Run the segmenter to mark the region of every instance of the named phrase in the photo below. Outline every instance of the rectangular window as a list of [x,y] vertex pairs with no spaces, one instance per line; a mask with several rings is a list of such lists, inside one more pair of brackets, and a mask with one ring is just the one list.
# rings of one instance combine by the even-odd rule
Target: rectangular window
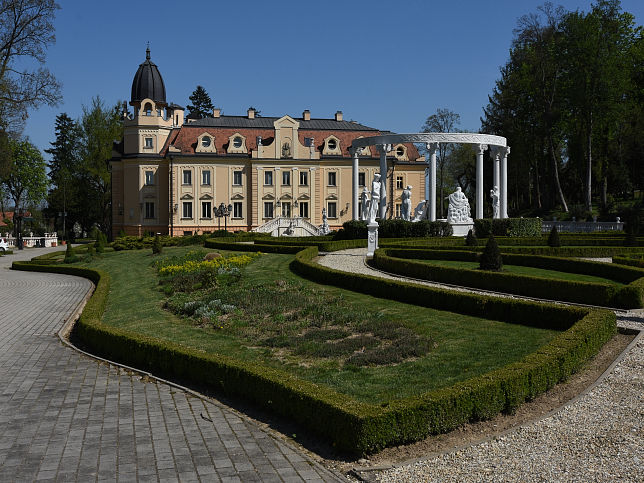
[[242,209],[242,202],[234,202],[233,205],[233,218],[243,218]]
[[299,205],[299,216],[303,218],[309,218],[308,207],[309,209],[308,202],[300,202]]
[[183,185],[191,185],[192,183],[192,179],[191,174],[192,174],[191,170],[183,170]]
[[264,185],[267,186],[272,186],[273,184],[273,172],[271,171],[265,171],[264,174]]
[[395,217],[397,218],[401,218],[401,216],[402,204],[396,204],[395,207]]
[[202,171],[202,185],[206,185],[209,186],[211,183],[211,174],[210,170],[206,170]]
[[202,218],[207,219],[213,218],[212,217],[211,206],[211,202],[207,201],[209,202],[202,202]]
[[154,202],[145,202],[145,217],[146,219],[150,219],[154,218]]
[[291,182],[291,175],[290,171],[283,171],[282,174],[282,185],[290,186]]
[[182,209],[183,207],[182,214],[182,218],[191,219],[193,218],[192,211],[192,202],[183,202]]
[[291,214],[291,204],[289,203],[282,203],[281,208],[282,215],[280,216],[290,218]]
[[327,207],[327,217],[330,218],[337,218],[337,206],[336,202],[328,202]]
[[237,186],[241,186],[242,184],[242,171],[234,171],[233,174],[233,185]]
[[302,186],[308,186],[308,172],[304,171],[300,171],[300,180],[299,184]]
[[397,176],[396,179],[396,188],[399,189],[403,189],[403,177],[401,176]]
[[145,184],[148,185],[153,185],[154,183],[154,172],[152,171],[145,171]]
[[183,231],[183,236],[192,236],[192,231]]
[[153,147],[153,138],[149,137],[146,137],[145,140],[145,148],[148,149],[152,149]]
[[271,219],[273,218],[273,203],[271,202],[264,202],[264,218],[268,218]]
[[358,182],[359,186],[364,187],[365,185],[365,180],[366,176],[364,172],[360,173],[358,173]]
[[328,175],[328,186],[336,186],[336,172],[329,172]]

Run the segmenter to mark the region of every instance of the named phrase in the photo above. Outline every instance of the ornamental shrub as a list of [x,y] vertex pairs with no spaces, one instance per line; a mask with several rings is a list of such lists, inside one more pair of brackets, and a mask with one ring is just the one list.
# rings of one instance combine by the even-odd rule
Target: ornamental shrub
[[152,252],[155,256],[162,253],[162,244],[160,240],[160,238],[158,234],[156,234],[152,248]]
[[485,249],[480,257],[480,269],[484,270],[499,271],[502,269],[502,259],[500,251],[497,243],[492,233],[488,239]]
[[470,247],[478,246],[478,240],[474,233],[472,229],[470,229],[467,234],[465,242],[467,246],[472,246]]
[[73,249],[71,243],[67,243],[66,253],[65,254],[64,263],[73,263],[79,260],[78,255],[77,257]]
[[547,243],[549,247],[561,247],[561,243],[560,239],[556,225],[553,224],[553,226],[549,235]]

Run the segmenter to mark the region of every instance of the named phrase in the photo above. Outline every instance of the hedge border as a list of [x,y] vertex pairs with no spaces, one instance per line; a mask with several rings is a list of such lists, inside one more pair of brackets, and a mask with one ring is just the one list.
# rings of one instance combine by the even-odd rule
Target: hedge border
[[[99,355],[166,376],[210,385],[226,394],[240,396],[293,419],[331,441],[337,448],[359,454],[367,454],[387,446],[420,440],[430,434],[449,431],[467,422],[491,417],[502,411],[511,412],[521,403],[533,398],[567,377],[597,352],[616,331],[615,314],[604,310],[591,310],[457,293],[423,286],[333,270],[312,262],[318,253],[317,247],[309,247],[297,252],[292,265],[297,272],[314,280],[394,300],[423,302],[419,305],[481,315],[502,320],[511,318],[535,325],[561,328],[562,332],[545,345],[520,361],[452,386],[379,406],[360,402],[322,386],[298,379],[285,372],[239,361],[224,355],[208,354],[179,345],[104,325],[100,321],[106,305],[110,282],[108,273],[85,268],[14,261],[12,269],[63,273],[89,278],[97,288],[80,315],[76,330],[80,339]],[[522,313],[528,317],[517,317]]]
[[620,287],[605,283],[559,280],[543,277],[488,271],[437,266],[415,261],[415,259],[439,259],[446,260],[477,261],[479,254],[475,252],[439,250],[426,250],[383,248],[375,251],[372,263],[378,268],[391,273],[410,276],[415,278],[476,288],[560,301],[579,303],[590,305],[621,308],[638,308],[644,306],[644,270],[597,262],[550,257],[509,254],[503,254],[504,263],[590,275],[601,276],[627,285]]

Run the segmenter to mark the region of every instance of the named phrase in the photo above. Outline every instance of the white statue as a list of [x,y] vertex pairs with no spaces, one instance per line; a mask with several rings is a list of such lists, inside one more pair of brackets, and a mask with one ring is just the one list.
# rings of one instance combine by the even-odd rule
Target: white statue
[[470,211],[469,201],[459,186],[456,191],[448,196],[449,203],[447,221],[450,223],[463,223],[472,222]]
[[428,204],[427,200],[422,200],[422,201],[418,203],[417,207],[415,208],[413,222],[417,222],[428,218],[427,213],[427,204]]
[[371,197],[369,214],[368,223],[370,224],[375,223],[376,218],[378,215],[380,200],[381,193],[381,189],[380,174],[375,174],[372,184]]
[[369,214],[369,191],[364,187],[362,192],[361,195],[361,206],[360,221],[364,221],[368,220]]
[[401,213],[402,219],[406,221],[410,221],[411,213],[411,192],[412,186],[408,185],[403,191],[401,197],[402,202]]
[[499,200],[499,190],[497,186],[494,186],[492,190],[490,190],[490,197],[492,198],[493,218],[495,219],[499,218],[500,209]]
[[322,211],[322,220],[323,222],[321,228],[320,226],[320,231],[322,235],[327,235],[330,233],[330,229],[328,223],[327,213],[325,208],[323,208]]

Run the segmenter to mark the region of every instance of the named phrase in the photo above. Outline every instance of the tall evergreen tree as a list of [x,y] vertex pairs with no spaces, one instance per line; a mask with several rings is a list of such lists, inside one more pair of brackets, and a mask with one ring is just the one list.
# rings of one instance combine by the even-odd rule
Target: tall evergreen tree
[[187,106],[189,113],[188,115],[192,117],[202,118],[213,117],[213,105],[210,97],[204,88],[199,84],[190,97],[189,98],[191,104]]

